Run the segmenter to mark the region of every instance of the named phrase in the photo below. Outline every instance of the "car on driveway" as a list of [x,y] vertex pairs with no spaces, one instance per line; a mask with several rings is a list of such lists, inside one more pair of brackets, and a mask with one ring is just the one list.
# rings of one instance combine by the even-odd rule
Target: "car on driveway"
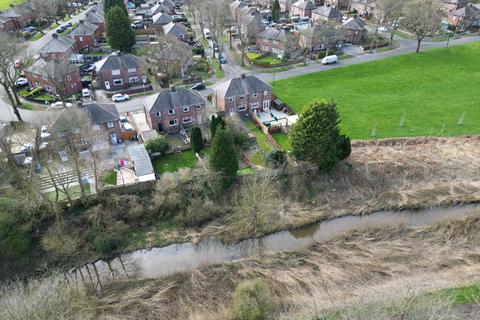
[[91,95],[91,93],[89,89],[88,88],[84,88],[83,90],[82,88],[82,97],[85,98],[90,97]]
[[[53,108],[60,108],[64,107],[64,103],[62,101],[58,101],[51,104],[52,109]],[[66,102],[65,103],[65,107],[69,108],[72,107],[72,103]]]
[[194,85],[191,88],[191,90],[195,90],[199,91],[207,89],[206,88],[206,87],[204,83],[198,83]]
[[226,64],[227,63],[227,59],[226,61],[225,57],[221,56],[219,59],[219,62],[222,64]]
[[28,80],[26,78],[20,77],[19,77],[15,83],[16,86],[18,87],[22,87],[28,85]]
[[128,95],[126,94],[118,93],[120,94],[116,94],[112,95],[112,101],[115,102],[119,102],[126,101],[130,99]]
[[388,28],[383,26],[381,27],[379,27],[378,30],[380,32],[388,32]]

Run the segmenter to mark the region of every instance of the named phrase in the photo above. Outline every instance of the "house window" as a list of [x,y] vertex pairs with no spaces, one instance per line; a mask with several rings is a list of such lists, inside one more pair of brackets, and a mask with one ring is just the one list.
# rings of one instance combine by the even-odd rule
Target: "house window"
[[97,131],[101,130],[100,129],[100,126],[98,125],[93,125],[92,128],[92,130]]
[[83,37],[79,37],[80,42],[83,42]]
[[39,87],[40,86],[39,82],[36,81],[34,84],[35,84],[35,87]]
[[157,118],[161,117],[161,113],[159,112],[157,112],[156,115]]
[[238,107],[238,111],[245,111],[246,110],[246,106],[244,105],[239,105]]
[[66,152],[67,151],[61,150],[63,151],[59,151],[59,155],[62,161],[66,161],[68,160],[68,156]]
[[116,75],[120,75],[120,70],[116,69],[117,70],[112,70],[111,74],[112,72],[112,76]]
[[169,109],[168,114],[170,115],[174,115],[175,114],[175,110],[173,109]]
[[233,98],[229,98],[229,102],[233,102],[235,100]]
[[176,119],[172,119],[174,120],[170,120],[169,123],[170,126],[174,126],[178,125],[178,120]]
[[114,127],[114,123],[112,122],[108,122],[107,125],[108,128],[113,128]]
[[257,98],[258,96],[258,92],[257,94],[256,92],[252,94],[252,98]]
[[86,145],[87,144],[87,140],[82,138],[82,140],[81,138],[78,142],[78,145]]
[[197,105],[196,108],[197,110],[201,109],[201,105]]
[[36,74],[32,74],[34,78],[37,78],[39,76]]
[[139,82],[139,80],[137,76],[132,76],[134,77],[129,77],[129,83],[134,83]]
[[65,137],[65,133],[63,132],[59,132],[57,133],[58,137],[61,137],[59,138],[64,137]]
[[190,117],[185,117],[183,118],[183,122],[184,124],[191,123],[192,121],[192,117],[188,116]]
[[183,112],[189,112],[190,110],[189,106],[184,106],[183,108]]
[[72,80],[72,78],[70,74],[67,75],[67,80],[70,81]]
[[251,109],[257,109],[258,108],[258,104],[256,101],[255,103],[251,103],[250,106]]
[[269,95],[269,91],[264,91],[263,94],[263,96],[268,96]]
[[49,85],[45,85],[45,90],[49,92],[51,91],[51,89]]
[[263,101],[263,109],[265,110],[269,110],[270,106],[270,101],[266,100],[268,101]]
[[245,96],[240,96],[239,98],[240,100],[244,100],[245,98]]
[[75,128],[74,131],[75,134],[80,134],[80,128]]
[[122,85],[123,83],[122,79],[114,79],[113,82],[114,85]]
[[128,73],[136,73],[137,69],[136,71],[136,68],[128,68]]

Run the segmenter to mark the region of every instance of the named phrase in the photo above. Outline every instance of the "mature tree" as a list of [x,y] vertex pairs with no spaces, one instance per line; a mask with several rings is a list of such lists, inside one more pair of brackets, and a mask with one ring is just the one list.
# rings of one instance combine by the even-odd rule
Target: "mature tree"
[[[224,48],[223,47],[222,37],[224,32],[226,28],[229,24],[228,17],[225,13],[228,9],[228,2],[225,0],[210,0],[204,2],[208,3],[207,19],[207,24],[211,34],[213,42],[215,43],[218,48],[218,55],[219,59],[222,56]],[[222,64],[219,64],[220,71],[222,68]],[[215,50],[213,53],[213,57],[215,60]]]
[[[36,24],[41,25],[45,20],[52,19],[56,20],[56,16],[58,12],[59,0],[30,0],[31,8],[32,8],[31,12],[33,19],[38,23]],[[39,31],[43,33],[43,29]]]
[[420,50],[421,43],[426,36],[434,33],[439,30],[442,16],[441,11],[441,5],[439,0],[410,0],[405,4],[402,24],[405,29],[415,35],[417,40],[417,45],[416,52],[418,53]]
[[107,41],[111,48],[115,50],[119,50],[125,52],[130,52],[135,44],[135,34],[131,28],[131,24],[130,20],[128,16],[123,9],[119,6],[114,6],[106,13],[105,20],[105,25],[107,37]]
[[249,31],[250,25],[248,22],[248,16],[244,13],[246,12],[241,10],[238,14],[237,31],[237,37],[240,42],[241,60],[241,65],[245,67],[245,57],[246,53],[245,50],[249,43]]
[[204,146],[202,133],[200,128],[196,126],[191,129],[190,140],[190,142],[191,146],[195,153],[196,153],[200,152],[203,147]]
[[391,0],[376,0],[377,7],[376,14],[373,18],[375,25],[375,42],[378,38],[378,29],[380,24],[384,24],[390,26],[390,38],[389,47],[391,46],[397,25],[398,25],[398,19],[402,16],[403,8],[405,4],[405,1]]
[[218,129],[220,128],[225,129],[225,122],[222,117],[221,115],[215,116],[214,114],[211,119],[210,124],[211,133],[212,139],[215,135],[217,130]]
[[107,14],[109,10],[115,6],[118,6],[124,10],[127,15],[128,13],[123,0],[104,0],[104,10],[105,14]]
[[280,10],[280,5],[278,0],[275,0],[273,4],[272,11],[272,15],[273,21],[277,23],[279,22],[280,14],[281,8]]
[[293,153],[297,159],[314,163],[318,165],[321,170],[330,170],[337,162],[343,158],[346,152],[343,148],[344,140],[341,135],[338,127],[339,121],[339,117],[337,112],[335,103],[323,100],[315,101],[307,105],[304,111],[300,116],[299,120],[293,127],[290,134]]
[[149,152],[153,153],[157,153],[164,154],[169,149],[169,145],[165,137],[161,135],[156,136],[156,137],[149,140],[145,143],[145,147]]
[[333,23],[327,22],[320,25],[319,35],[321,40],[321,42],[325,45],[326,49],[325,56],[328,56],[330,51],[334,49],[339,41],[343,39],[344,35],[344,30]]
[[245,281],[241,283],[236,287],[233,299],[233,312],[236,320],[265,320],[271,318],[274,310],[274,305],[271,293],[266,283],[259,279],[253,279],[255,280]]
[[65,108],[66,104],[65,100],[68,98],[67,93],[68,88],[72,85],[72,81],[76,81],[74,77],[76,72],[78,72],[78,67],[71,64],[66,61],[62,61],[44,60],[44,64],[42,70],[46,78],[55,90],[57,96],[62,102]]
[[222,186],[226,188],[230,187],[235,180],[238,169],[238,158],[232,133],[228,130],[218,128],[213,139],[212,148],[210,156],[210,165],[213,171],[221,175]]
[[[2,86],[13,109],[18,121],[23,121],[18,108],[22,104],[18,96],[16,89],[16,82],[22,73],[25,67],[29,65],[30,61],[30,52],[26,50],[16,37],[13,36],[4,32],[0,32],[0,85]],[[18,66],[15,66],[15,62],[20,58],[18,57],[22,57],[22,65]]]

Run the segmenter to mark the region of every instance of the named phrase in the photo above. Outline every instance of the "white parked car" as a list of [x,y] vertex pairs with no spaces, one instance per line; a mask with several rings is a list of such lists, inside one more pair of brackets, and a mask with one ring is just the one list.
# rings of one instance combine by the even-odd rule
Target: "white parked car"
[[27,79],[23,77],[19,77],[15,83],[16,86],[24,86],[28,85],[28,81]]
[[[58,101],[51,104],[52,109],[53,108],[60,108],[64,107],[64,103],[62,101]],[[72,103],[66,102],[65,103],[65,107],[69,108],[72,107]]]
[[82,97],[85,98],[90,97],[91,95],[91,93],[89,89],[88,88],[84,88],[83,90],[82,88]]
[[112,101],[115,102],[120,102],[125,101],[130,99],[128,95],[119,93],[120,94],[116,94],[112,95]]
[[45,126],[42,126],[41,131],[41,138],[46,138],[50,137],[50,132],[49,134],[47,126],[43,125]]
[[321,62],[323,65],[332,64],[338,62],[338,56],[336,55],[331,55],[324,57],[321,61]]
[[378,30],[380,32],[388,32],[388,28],[383,26],[381,27],[379,27]]

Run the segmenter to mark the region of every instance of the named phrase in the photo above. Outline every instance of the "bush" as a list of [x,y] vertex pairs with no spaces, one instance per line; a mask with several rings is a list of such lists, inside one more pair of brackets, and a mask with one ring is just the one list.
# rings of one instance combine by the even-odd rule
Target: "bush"
[[176,219],[181,225],[189,227],[198,227],[207,222],[221,215],[224,210],[209,199],[206,200],[196,197],[191,200],[190,204],[187,209],[179,214]]
[[145,144],[145,147],[149,153],[157,153],[164,154],[167,150],[168,152],[169,147],[168,143],[164,136],[158,135],[158,136],[152,139],[147,141]]
[[201,130],[199,127],[196,126],[191,129],[190,138],[190,143],[193,150],[196,153],[200,152],[204,145],[203,142],[203,138]]
[[8,260],[11,259],[13,260],[18,258],[25,254],[28,251],[30,243],[28,234],[20,227],[20,222],[16,220],[14,214],[0,212],[0,256],[4,259]]
[[234,183],[239,166],[238,165],[238,160],[237,151],[234,144],[234,139],[231,130],[226,130],[218,128],[214,137],[213,140],[209,162],[210,162],[210,166],[214,172],[219,174],[222,178],[222,188],[228,188]]
[[93,241],[93,245],[96,251],[103,254],[109,254],[115,250],[120,246],[121,242],[121,237],[118,235],[111,233],[99,233],[94,239]]
[[273,150],[269,152],[265,158],[266,163],[274,166],[278,166],[284,164],[286,161],[286,154],[284,153],[286,152]]
[[56,256],[69,256],[77,250],[79,246],[79,242],[77,238],[70,233],[67,233],[66,228],[64,224],[58,223],[49,228],[47,232],[43,237],[41,241],[42,247],[48,252]]
[[351,142],[349,137],[345,135],[341,135],[340,138],[340,147],[342,151],[341,160],[345,159],[349,157],[351,153]]
[[236,320],[264,320],[272,318],[274,307],[269,288],[263,281],[259,279],[249,281],[245,281],[239,284],[235,290],[233,301],[233,313]]

